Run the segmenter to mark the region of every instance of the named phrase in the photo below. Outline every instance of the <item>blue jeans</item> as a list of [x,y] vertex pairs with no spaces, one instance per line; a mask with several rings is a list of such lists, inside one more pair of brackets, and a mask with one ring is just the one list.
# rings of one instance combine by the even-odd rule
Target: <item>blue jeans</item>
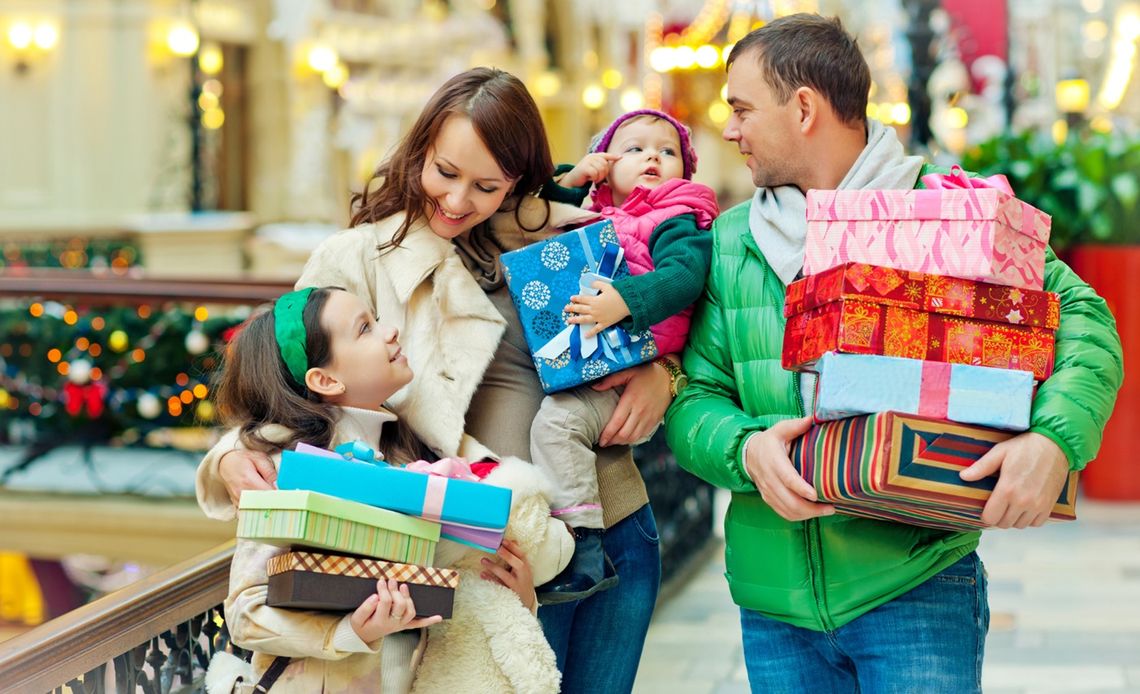
[[745,608],[741,610],[744,653],[751,689],[755,692],[791,694],[810,691],[834,693],[857,692],[876,694],[887,692],[980,692],[984,644],[989,622],[986,581],[982,564],[976,553],[971,553],[912,590],[833,631],[815,631],[786,624]]
[[608,530],[603,537],[604,549],[614,563],[619,579],[617,586],[593,595],[584,600],[540,607],[538,616],[546,636],[556,655],[558,667],[563,674],[561,693],[574,694],[581,692],[616,694],[632,690],[651,616],[658,592],[661,572],[658,534],[651,507],[647,504]]

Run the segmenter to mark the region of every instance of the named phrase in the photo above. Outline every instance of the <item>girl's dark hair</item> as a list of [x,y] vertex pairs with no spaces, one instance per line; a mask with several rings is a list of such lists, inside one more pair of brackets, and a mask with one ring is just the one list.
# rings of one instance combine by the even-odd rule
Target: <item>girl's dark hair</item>
[[424,107],[415,123],[394,151],[375,171],[362,192],[353,194],[351,202],[351,227],[376,222],[396,214],[405,213],[404,220],[391,241],[380,246],[378,250],[383,251],[400,245],[414,221],[428,207],[434,209],[435,203],[427,197],[421,183],[421,175],[430,149],[447,119],[455,114],[469,117],[474,129],[506,175],[518,181],[503,207],[514,209],[518,221],[518,201],[524,196],[536,193],[553,176],[554,167],[547,137],[537,106],[523,83],[512,74],[492,68],[478,67],[454,76],[439,88]]
[[[225,426],[238,426],[240,440],[248,448],[271,454],[303,442],[326,448],[331,445],[340,411],[337,406],[322,401],[320,396],[295,380],[282,359],[276,342],[274,313],[270,305],[251,318],[227,348],[223,368],[215,389],[215,401]],[[306,333],[306,352],[309,368],[327,366],[332,358],[331,341],[320,320],[329,296],[333,291],[345,291],[338,287],[325,287],[312,290],[303,311],[302,317]],[[384,425],[380,446],[389,459],[405,463],[421,458],[434,459],[434,455],[408,429],[397,422]],[[261,429],[270,424],[279,424],[291,433],[286,440],[265,438]]]

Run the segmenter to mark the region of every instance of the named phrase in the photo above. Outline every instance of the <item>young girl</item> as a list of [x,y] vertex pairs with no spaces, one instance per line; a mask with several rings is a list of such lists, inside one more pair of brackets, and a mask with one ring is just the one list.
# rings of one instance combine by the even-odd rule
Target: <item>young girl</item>
[[[685,344],[693,304],[703,289],[711,258],[711,236],[706,232],[719,211],[714,191],[691,180],[698,159],[691,145],[689,129],[666,113],[645,108],[619,117],[592,141],[589,154],[565,174],[559,185],[584,191],[594,183],[591,210],[612,221],[632,276],[610,283],[595,282],[596,296],[576,295],[564,310],[574,315],[567,322],[593,326],[585,334],[592,336],[617,323],[629,331],[651,329],[660,354],[678,353]],[[618,403],[613,392],[582,387],[545,397],[531,430],[531,459],[558,483],[552,502],[563,520],[575,528],[577,547],[570,566],[550,583],[539,588],[543,604],[578,599],[615,585],[618,577],[602,547],[603,517],[598,492],[595,445]],[[675,379],[679,372],[669,361],[661,362]]]
[[[335,288],[297,290],[278,299],[273,309],[256,316],[232,343],[216,394],[220,411],[250,449],[274,455],[302,441],[327,448],[358,439],[385,452],[387,460],[400,465],[431,453],[382,406],[414,377],[392,326],[381,326],[360,298]],[[263,674],[278,655],[293,659],[277,676],[272,691],[361,691],[408,692],[421,653],[418,629],[440,622],[439,617],[415,618],[415,607],[405,586],[378,581],[377,590],[350,615],[280,609],[267,606],[267,560],[288,550],[252,541],[240,540],[233,561],[225,614],[234,643],[255,652],[254,670]],[[513,540],[507,540],[499,551],[503,564],[485,560],[486,576],[515,592],[514,606],[497,606],[514,620],[532,620],[533,635],[544,649],[537,622],[525,612],[535,605],[530,563]],[[561,567],[559,540],[569,541],[562,524],[549,518],[544,499],[540,517],[559,528],[540,552],[529,538],[551,535],[543,529],[525,536],[536,573],[551,576]],[[472,576],[457,589],[457,607],[464,593],[475,590],[481,609],[495,610],[495,592],[479,591]],[[466,553],[444,541],[436,556],[458,561]],[[506,479],[497,470],[486,478],[489,484]],[[547,648],[551,676],[556,677],[553,653]],[[228,682],[215,683],[212,691],[229,691]],[[512,510],[517,511],[524,502],[516,492]],[[511,463],[532,475],[534,470],[520,462]],[[498,673],[492,668],[485,678],[493,680]]]
[[[498,262],[499,254],[557,232],[552,227],[585,220],[593,214],[568,205],[549,204],[532,196],[551,178],[554,167],[537,107],[519,79],[496,69],[476,68],[451,78],[432,96],[402,142],[379,167],[365,192],[355,198],[352,227],[327,239],[313,254],[296,286],[343,286],[366,301],[371,311],[390,318],[399,329],[417,378],[389,401],[389,405],[436,455],[480,459],[480,443],[500,454],[526,459],[530,454],[530,428],[543,394]],[[592,599],[542,608],[538,614],[563,672],[563,692],[631,690],[658,588],[660,571],[656,528],[643,483],[627,447],[615,446],[598,451],[598,476],[607,533],[603,542],[623,577],[621,585]],[[276,476],[267,456],[245,449],[232,431],[208,453],[199,469],[198,501],[210,517],[233,517],[233,501],[242,489],[271,488]],[[616,374],[606,385],[625,387],[605,435],[606,443],[626,444],[642,438],[658,424],[670,402],[668,371],[650,363]]]

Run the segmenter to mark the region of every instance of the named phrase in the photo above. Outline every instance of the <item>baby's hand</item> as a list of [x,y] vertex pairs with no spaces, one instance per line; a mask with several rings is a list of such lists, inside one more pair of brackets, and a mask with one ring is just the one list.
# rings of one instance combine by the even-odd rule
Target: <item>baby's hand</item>
[[578,188],[589,182],[598,183],[605,181],[612,163],[620,159],[621,155],[602,152],[596,152],[587,155],[572,169],[564,175],[559,184],[565,187]]
[[601,292],[595,296],[573,295],[564,310],[575,315],[570,316],[567,321],[572,324],[586,324],[595,323],[597,324],[586,332],[586,337],[592,337],[630,315],[630,310],[618,291],[609,283],[598,281],[591,286]]
[[393,578],[386,581],[382,580],[377,581],[377,590],[364,601],[350,616],[350,625],[364,643],[370,643],[394,632],[428,626],[439,622],[443,618],[438,615],[415,619],[416,611],[406,585],[399,584]]

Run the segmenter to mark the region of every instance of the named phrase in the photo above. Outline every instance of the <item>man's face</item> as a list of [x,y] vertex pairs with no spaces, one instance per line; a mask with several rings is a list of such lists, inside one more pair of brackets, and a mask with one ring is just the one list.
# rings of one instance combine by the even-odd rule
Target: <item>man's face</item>
[[799,115],[794,98],[782,105],[778,103],[773,91],[766,81],[755,53],[746,53],[733,62],[727,73],[727,100],[733,111],[723,131],[723,139],[736,143],[740,152],[746,156],[746,163],[756,187],[771,187],[798,183],[797,171],[801,166]]

